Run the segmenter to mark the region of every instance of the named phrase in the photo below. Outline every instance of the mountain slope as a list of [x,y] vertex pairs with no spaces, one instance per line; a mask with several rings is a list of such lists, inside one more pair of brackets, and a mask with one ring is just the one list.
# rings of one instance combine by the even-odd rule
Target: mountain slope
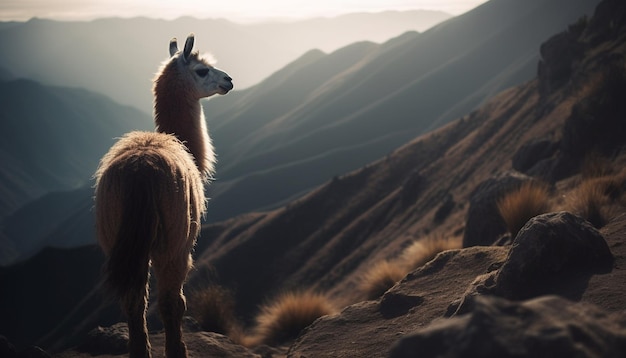
[[[531,81],[500,93],[478,109],[433,132],[414,139],[385,158],[332,180],[302,198],[274,211],[248,214],[223,222],[204,226],[196,248],[196,267],[190,276],[186,292],[207,286],[207,277],[234,291],[239,315],[249,323],[260,304],[284,290],[312,288],[329,293],[335,299],[345,304],[355,302],[355,288],[362,271],[380,261],[396,257],[413,241],[428,237],[457,237],[463,236],[471,194],[485,180],[510,172],[515,154],[538,138],[552,142],[556,149],[552,156],[543,157],[541,177],[554,180],[557,190],[576,183],[578,170],[585,154],[599,150],[604,154],[621,153],[616,160],[617,169],[622,170],[626,157],[621,149],[626,145],[626,128],[623,124],[626,112],[622,99],[626,83],[626,17],[623,10],[617,22],[613,22],[612,11],[582,24],[584,32],[577,25],[543,43],[539,77]],[[83,280],[87,288],[75,289],[85,299],[71,310],[61,323],[33,316],[26,318],[12,312],[0,331],[14,341],[26,342],[12,330],[12,325],[45,324],[52,332],[43,339],[32,333],[30,342],[38,342],[45,348],[59,349],[99,324],[108,324],[119,314],[94,297],[98,279],[91,277]],[[82,263],[88,270],[78,270],[68,258],[82,257],[89,249],[74,252],[67,250],[48,251],[24,263],[0,270],[0,287],[7,287],[11,295],[0,295],[0,308],[19,312],[31,310],[31,300],[23,305],[15,297],[27,294],[43,280],[47,287],[54,287],[52,278],[28,275],[29,268],[54,267],[70,263],[72,269],[56,280],[74,280],[102,263],[96,256]],[[563,162],[575,163],[575,171],[562,172]],[[83,317],[82,323],[67,328],[66,322],[78,322]],[[376,329],[396,329],[406,332],[403,328],[382,326]],[[55,260],[47,260],[51,251],[56,254]],[[56,299],[59,292],[54,290],[51,295]],[[45,318],[47,313],[38,311]]]
[[535,74],[541,41],[592,10],[597,0],[562,1],[527,1],[493,0],[463,15],[447,21],[421,34],[407,33],[382,45],[360,44],[350,46],[315,60],[308,54],[290,65],[291,71],[282,71],[250,89],[208,102],[205,107],[219,156],[218,179],[211,190],[213,212],[209,216],[210,220],[221,220],[246,211],[269,208],[305,192],[334,176],[359,167],[383,156],[417,135],[436,128],[473,109],[495,93],[531,78]]
[[[274,211],[244,216],[207,226],[202,233],[198,250],[203,250],[189,284],[203,284],[202,273],[210,268],[218,277],[217,282],[235,291],[240,315],[249,320],[260,304],[278,292],[308,288],[330,293],[336,299],[350,302],[362,273],[376,262],[395,257],[412,241],[426,237],[461,237],[467,227],[465,221],[472,192],[486,180],[512,171],[512,159],[522,148],[542,138],[554,144],[557,152],[550,156],[532,159],[535,165],[542,159],[534,174],[554,182],[578,173],[586,155],[595,152],[612,159],[615,153],[622,153],[615,165],[617,172],[623,168],[626,131],[624,124],[626,109],[621,98],[626,86],[626,17],[610,31],[598,30],[611,22],[605,22],[607,15],[590,22],[588,31],[580,35],[580,27],[574,26],[543,44],[539,78],[519,86],[503,91],[478,109],[437,130],[419,137],[380,160],[349,174],[334,179],[302,198]],[[555,185],[560,189],[577,181],[565,180]]]
[[223,19],[209,19],[203,20],[185,17],[170,21],[143,18],[121,19],[102,19],[86,22],[67,22],[33,19],[24,23],[13,23],[0,29],[0,47],[9,49],[0,54],[0,66],[12,71],[16,76],[29,78],[48,84],[86,88],[106,95],[121,103],[149,112],[152,105],[150,83],[159,63],[167,57],[167,44],[172,37],[184,38],[193,31],[197,37],[196,49],[213,53],[227,72],[235,79],[235,89],[253,85],[287,64],[306,51],[317,48],[327,51],[361,40],[383,41],[408,30],[425,29],[449,17],[445,13],[425,11],[410,11],[346,15],[328,19],[316,19],[296,22],[240,25]]
[[152,126],[149,116],[133,108],[119,105],[107,98],[84,90],[44,86],[32,81],[24,80],[0,82],[0,131],[3,137],[0,148],[3,165],[0,173],[0,218],[30,200],[51,191],[62,190],[88,185],[100,158],[114,142],[114,138],[132,129],[150,130]]

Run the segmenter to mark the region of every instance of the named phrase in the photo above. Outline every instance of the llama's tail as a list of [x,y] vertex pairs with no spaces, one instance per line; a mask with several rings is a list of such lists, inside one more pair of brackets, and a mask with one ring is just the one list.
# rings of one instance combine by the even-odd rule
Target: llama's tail
[[158,207],[155,202],[154,181],[153,176],[134,173],[135,175],[127,179],[121,198],[122,215],[115,242],[109,253],[107,262],[104,269],[108,286],[118,297],[124,301],[140,298],[133,296],[144,292],[148,282],[150,262],[150,252],[155,240],[159,223]]

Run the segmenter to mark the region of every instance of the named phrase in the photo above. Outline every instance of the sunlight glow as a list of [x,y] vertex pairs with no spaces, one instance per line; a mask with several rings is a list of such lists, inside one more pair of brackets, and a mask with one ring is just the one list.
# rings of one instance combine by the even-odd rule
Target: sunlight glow
[[254,22],[272,20],[293,20],[314,17],[330,17],[346,13],[361,12],[377,12],[389,10],[415,10],[419,9],[443,11],[453,15],[459,15],[485,2],[486,0],[394,0],[389,1],[375,0],[267,0],[263,1],[253,0],[232,0],[228,1],[200,0],[75,0],[10,0],[0,2],[0,21],[24,21],[34,17],[61,20],[89,20],[105,17],[120,17],[124,18],[142,16],[154,18],[172,19],[184,16],[190,16],[198,18],[222,18],[239,22]]

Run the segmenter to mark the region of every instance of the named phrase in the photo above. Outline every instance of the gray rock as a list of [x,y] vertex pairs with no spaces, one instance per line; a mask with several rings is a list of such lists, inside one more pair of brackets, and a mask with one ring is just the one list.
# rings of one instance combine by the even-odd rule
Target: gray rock
[[129,338],[128,333],[128,327],[126,323],[121,322],[108,327],[98,327],[89,332],[83,343],[78,348],[79,351],[89,353],[92,355],[109,354],[113,354],[115,355],[129,352],[127,347]]
[[516,170],[523,173],[531,175],[534,173],[533,168],[541,161],[551,157],[555,153],[558,148],[558,144],[548,139],[533,139],[521,146],[513,156],[512,159],[512,167]]
[[463,247],[480,246],[485,246],[492,245],[501,235],[506,233],[507,229],[498,211],[497,202],[502,196],[532,178],[515,172],[508,172],[498,177],[488,179],[477,186],[470,196],[470,205],[468,211],[465,230],[463,240]]
[[390,358],[421,357],[498,357],[597,357],[614,358],[623,357],[626,350],[626,319],[623,315],[611,314],[591,304],[575,303],[556,296],[546,296],[523,302],[514,302],[491,296],[477,296],[472,313],[447,319],[439,319],[422,329],[399,340],[392,349]]
[[558,212],[540,215],[530,220],[520,231],[513,243],[505,262],[496,275],[494,293],[499,296],[511,299],[524,299],[547,293],[556,280],[560,280],[565,276],[580,273],[599,273],[611,271],[613,264],[613,256],[602,234],[590,224],[581,218],[567,212]]
[[541,59],[538,65],[538,75],[540,87],[540,93],[544,96],[548,95],[564,85],[569,81],[574,69],[575,64],[580,60],[584,53],[584,46],[579,40],[580,33],[576,31],[566,31],[553,36],[541,45],[540,49]]

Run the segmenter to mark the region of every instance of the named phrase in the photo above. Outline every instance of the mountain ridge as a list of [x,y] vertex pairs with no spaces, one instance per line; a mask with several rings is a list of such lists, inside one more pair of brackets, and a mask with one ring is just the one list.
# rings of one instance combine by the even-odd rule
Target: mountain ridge
[[[173,37],[181,38],[192,32],[196,33],[199,49],[212,52],[218,60],[217,65],[228,64],[226,70],[235,79],[235,89],[252,86],[289,63],[305,52],[315,48],[330,51],[356,41],[371,39],[382,41],[408,30],[427,28],[449,16],[432,16],[429,21],[420,18],[421,11],[384,14],[360,14],[355,17],[340,17],[322,20],[324,31],[317,29],[318,23],[301,22],[280,24],[239,24],[223,19],[199,19],[188,17],[166,20],[141,17],[129,19],[111,18],[80,22],[71,22],[40,19],[0,27],[0,45],[11,50],[0,54],[0,66],[12,71],[16,76],[30,78],[46,84],[85,88],[107,95],[120,103],[134,106],[143,111],[150,112],[152,104],[152,95],[150,91],[150,81],[154,74],[155,66],[167,57],[167,42]],[[376,28],[366,25],[376,19],[387,25]],[[82,56],[72,56],[73,50],[79,48]],[[251,66],[250,59],[260,59]]]
[[[0,248],[3,265],[23,255],[34,253],[43,247],[44,237],[22,237],[23,231],[59,225],[54,222],[59,207],[65,208],[67,203],[91,202],[91,179],[100,158],[114,142],[115,138],[133,129],[151,130],[153,125],[148,115],[128,106],[119,105],[105,96],[81,89],[50,86],[45,86],[31,80],[16,79],[8,81],[0,81],[0,129],[4,139],[0,145],[0,156],[3,164],[0,171],[0,230],[6,242]],[[78,188],[80,200],[76,201],[76,194],[71,192],[59,195],[54,193],[71,191]],[[41,218],[39,225],[32,225],[33,214]],[[54,215],[43,215],[49,211]],[[38,205],[44,208],[35,210]],[[51,201],[50,195],[57,199]]]
[[[301,98],[295,110],[291,103],[275,103],[280,97],[277,93],[269,107],[275,113],[282,107],[282,112],[266,119],[261,128],[256,114],[266,112],[263,96],[252,93],[263,93],[264,86],[271,78],[247,90],[231,94],[231,98],[218,98],[205,104],[219,157],[218,168],[219,179],[212,189],[216,221],[250,210],[272,207],[297,193],[315,188],[309,184],[314,177],[300,175],[296,164],[325,152],[338,151],[349,153],[343,158],[328,158],[313,169],[318,184],[336,175],[378,159],[417,135],[434,129],[472,110],[492,94],[534,76],[539,58],[539,45],[544,38],[568,25],[593,8],[597,1],[581,1],[567,4],[567,11],[561,11],[564,1],[516,3],[509,9],[510,1],[491,1],[457,18],[453,18],[423,33],[409,33],[371,48],[368,53],[343,72],[329,76],[342,80],[328,81]],[[264,191],[272,182],[285,183],[289,177],[294,181],[292,192],[273,198],[245,197],[245,204],[237,190],[248,193]],[[226,122],[242,123],[255,122],[255,127],[234,126],[241,134],[221,135]],[[370,145],[368,154],[346,148],[359,148],[365,143],[371,143],[380,137],[385,138],[378,147]],[[282,174],[290,163],[295,166],[288,174]],[[239,105],[249,108],[248,113],[238,112]],[[237,205],[244,205],[247,210],[239,211]],[[335,167],[343,167],[344,171],[336,172]],[[535,16],[543,10],[547,12],[540,17]],[[284,126],[286,117],[291,126]],[[325,55],[331,59],[336,53]],[[267,170],[276,167],[276,173]]]

